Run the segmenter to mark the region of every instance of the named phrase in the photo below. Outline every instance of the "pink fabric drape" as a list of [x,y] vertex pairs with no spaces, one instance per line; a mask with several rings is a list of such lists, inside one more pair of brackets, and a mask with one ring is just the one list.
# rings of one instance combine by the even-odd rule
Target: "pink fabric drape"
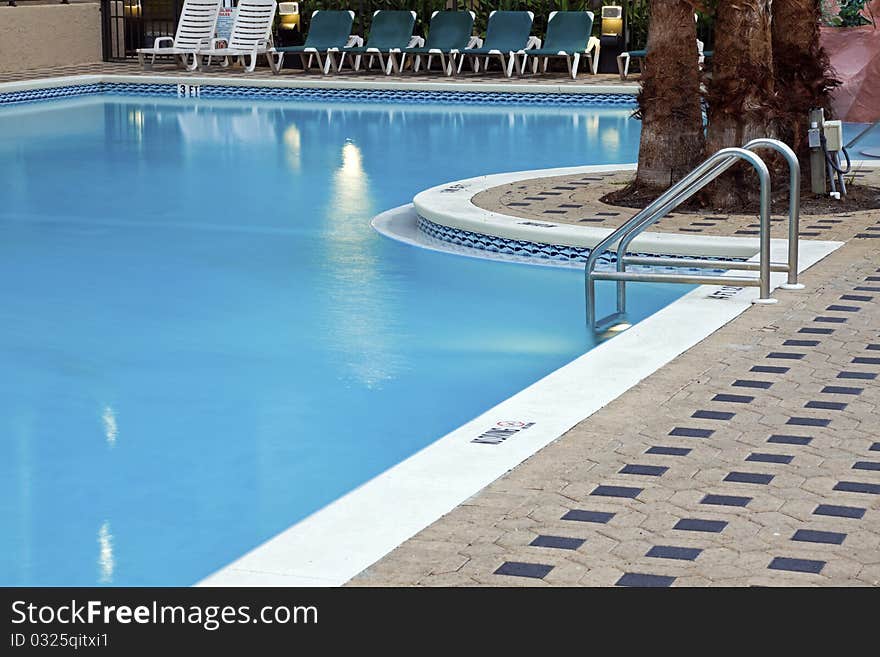
[[[880,119],[880,25],[868,25],[863,27],[845,28],[822,27],[821,32],[822,44],[828,53],[838,78],[842,81],[842,85],[835,90],[833,98],[833,107],[836,118],[852,122],[870,122]],[[876,21],[880,22],[880,0],[873,0],[869,5]]]

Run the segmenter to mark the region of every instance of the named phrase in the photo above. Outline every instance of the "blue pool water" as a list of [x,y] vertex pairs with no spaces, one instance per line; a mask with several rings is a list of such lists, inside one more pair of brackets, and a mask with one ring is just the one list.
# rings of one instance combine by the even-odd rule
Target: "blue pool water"
[[[138,97],[92,97],[0,108],[0,365],[0,585],[187,585],[196,581],[589,349],[594,344],[584,328],[582,275],[580,271],[488,262],[417,249],[379,236],[368,226],[372,216],[442,182],[498,171],[635,160],[639,127],[624,107],[516,107],[298,104],[261,101],[192,101]],[[687,287],[633,285],[628,298],[636,316],[645,317],[683,293]],[[611,311],[610,291],[602,287],[601,309]]]

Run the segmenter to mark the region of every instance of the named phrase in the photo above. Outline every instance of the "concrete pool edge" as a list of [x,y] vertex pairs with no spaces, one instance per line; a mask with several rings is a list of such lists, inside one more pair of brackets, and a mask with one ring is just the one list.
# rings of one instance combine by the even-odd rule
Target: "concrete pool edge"
[[[623,393],[745,311],[757,295],[757,289],[701,286],[624,332],[555,371],[301,521],[199,582],[198,586],[336,586],[341,585],[553,441]],[[805,241],[801,245],[800,271],[806,270],[840,247],[843,242]],[[787,246],[785,240],[772,240],[772,258],[784,260]],[[784,282],[784,274],[772,274],[772,288]],[[605,382],[600,390],[589,385],[600,378]],[[489,444],[471,441],[489,435]]]
[[[500,186],[542,178],[551,178],[575,175],[635,171],[636,164],[594,165],[512,172],[479,176],[438,185],[421,192],[414,197],[413,206],[418,216],[437,226],[454,232],[481,236],[510,243],[526,242],[534,244],[551,246],[559,250],[583,250],[591,248],[611,233],[614,229],[575,225],[542,219],[538,221],[510,215],[477,206],[471,201],[477,194]],[[694,257],[750,258],[759,249],[759,238],[753,237],[714,236],[663,232],[646,232],[636,236],[631,245],[632,252]],[[853,160],[852,169],[880,167],[880,161]]]

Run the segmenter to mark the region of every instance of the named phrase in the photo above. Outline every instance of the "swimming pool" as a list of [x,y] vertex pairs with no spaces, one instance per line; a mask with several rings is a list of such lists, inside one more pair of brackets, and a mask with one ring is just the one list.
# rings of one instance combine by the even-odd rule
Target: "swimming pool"
[[[583,322],[582,273],[570,270],[474,260],[415,248],[380,236],[370,228],[370,217],[444,181],[518,169],[634,161],[640,127],[626,106],[549,107],[293,102],[94,96],[0,108],[0,288],[2,292],[0,412],[0,585],[184,585],[193,583],[594,346]],[[634,316],[646,317],[691,288],[632,285],[628,296]],[[613,300],[606,291],[599,301],[609,311]]]

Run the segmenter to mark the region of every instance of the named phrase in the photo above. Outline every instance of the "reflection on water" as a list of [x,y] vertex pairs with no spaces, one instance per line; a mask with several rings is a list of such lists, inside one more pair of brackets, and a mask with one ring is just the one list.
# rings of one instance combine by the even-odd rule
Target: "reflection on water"
[[110,406],[106,406],[101,417],[106,441],[110,447],[114,447],[116,443],[118,432],[117,424],[115,414],[113,410]]
[[299,172],[301,167],[301,134],[296,125],[292,123],[284,130],[283,137],[283,141],[286,148],[285,153],[288,166],[293,172]]
[[105,584],[112,584],[115,566],[115,562],[113,548],[113,537],[111,533],[109,522],[104,522],[99,529],[98,536],[99,551],[98,562],[100,572],[99,579],[100,583]]

